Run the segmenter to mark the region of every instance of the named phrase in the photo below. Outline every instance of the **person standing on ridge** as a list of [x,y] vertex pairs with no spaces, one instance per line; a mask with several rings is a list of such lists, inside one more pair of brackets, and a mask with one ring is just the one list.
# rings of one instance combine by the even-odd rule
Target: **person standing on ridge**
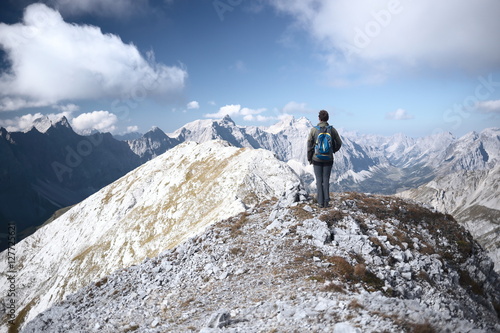
[[342,144],[340,137],[336,129],[328,124],[329,116],[328,112],[322,109],[319,113],[319,121],[318,125],[312,128],[307,139],[307,157],[310,164],[313,164],[317,190],[317,201],[320,208],[328,207],[330,199],[329,190],[329,184],[330,176],[333,165],[333,154],[339,150]]

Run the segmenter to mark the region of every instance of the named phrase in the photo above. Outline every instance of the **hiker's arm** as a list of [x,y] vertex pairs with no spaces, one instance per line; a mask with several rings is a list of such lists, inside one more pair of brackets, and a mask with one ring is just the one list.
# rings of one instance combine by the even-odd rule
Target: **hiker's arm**
[[310,164],[311,162],[312,164],[312,159],[314,152],[314,137],[313,130],[312,128],[308,136],[307,143],[307,158]]
[[334,152],[336,152],[340,149],[342,145],[342,141],[336,129],[334,128],[333,127],[333,132],[334,138],[336,143]]

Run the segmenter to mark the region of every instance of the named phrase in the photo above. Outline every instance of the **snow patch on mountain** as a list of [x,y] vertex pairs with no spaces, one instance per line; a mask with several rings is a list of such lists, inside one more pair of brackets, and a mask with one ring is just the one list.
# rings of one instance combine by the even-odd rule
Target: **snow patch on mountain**
[[[136,264],[148,257],[154,257],[164,250],[175,246],[203,230],[212,223],[235,215],[267,199],[286,197],[288,204],[299,198],[300,180],[289,166],[275,158],[270,151],[235,148],[222,141],[212,141],[201,144],[187,142],[172,149],[134,170],[75,206],[66,213],[16,245],[17,279],[17,313],[19,321],[29,320],[48,307],[91,282],[110,274],[114,270]],[[7,250],[0,257],[0,295],[7,296]],[[4,320],[2,329],[7,328]]]

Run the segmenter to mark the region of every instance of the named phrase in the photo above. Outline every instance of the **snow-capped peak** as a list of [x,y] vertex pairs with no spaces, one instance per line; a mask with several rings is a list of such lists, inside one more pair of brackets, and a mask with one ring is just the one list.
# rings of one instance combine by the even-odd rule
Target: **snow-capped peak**
[[35,128],[41,133],[45,133],[52,127],[65,127],[71,129],[71,125],[69,123],[68,119],[64,116],[55,121],[51,119],[48,116],[44,115],[43,116],[38,118],[34,120],[31,128],[29,129]]
[[237,126],[236,125],[232,118],[227,114],[221,119],[222,124],[223,123],[225,123],[233,126]]
[[297,119],[292,115],[285,115],[280,118],[281,120],[277,123],[268,127],[267,131],[270,133],[275,134],[286,131],[290,129],[298,130],[300,131],[312,127],[311,122],[307,118],[303,117]]
[[159,127],[155,126],[153,126],[150,131],[147,132],[143,135],[146,137],[164,138],[166,135]]
[[52,121],[47,116],[43,116],[39,118],[38,118],[33,121],[33,127],[34,127],[41,133],[45,133],[52,125]]

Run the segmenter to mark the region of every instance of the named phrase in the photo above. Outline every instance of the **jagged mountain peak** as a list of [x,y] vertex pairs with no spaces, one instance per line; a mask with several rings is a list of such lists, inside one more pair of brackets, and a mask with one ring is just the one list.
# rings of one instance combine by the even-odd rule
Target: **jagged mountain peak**
[[160,127],[154,126],[149,131],[144,134],[145,137],[159,137],[161,138],[167,136],[164,131],[159,128]]
[[54,122],[53,126],[56,127],[58,126],[62,126],[68,128],[72,128],[68,120],[65,116],[62,116],[58,121]]
[[32,128],[36,128],[40,133],[45,133],[52,125],[52,121],[47,116],[43,116],[39,118],[38,118],[33,121],[33,125]]
[[[285,163],[277,160],[270,151],[259,149],[245,149],[234,147],[223,141],[210,141],[205,143],[185,142],[137,168],[115,182],[97,192],[72,208],[66,213],[16,245],[16,256],[23,265],[19,270],[19,283],[28,286],[19,291],[17,304],[19,311],[25,315],[20,320],[30,319],[56,301],[61,299],[94,280],[99,279],[117,269],[139,263],[147,257],[154,257],[164,250],[170,248],[199,233],[216,221],[236,215],[264,200],[274,197],[294,201],[300,188],[300,179]],[[0,271],[6,271],[7,257],[6,250],[0,254]],[[6,283],[0,282],[0,292],[4,294]]]
[[220,120],[220,123],[224,123],[234,126],[236,126],[236,124],[231,117],[227,114]]
[[372,332],[495,332],[500,328],[497,311],[500,300],[499,276],[491,270],[491,262],[469,235],[449,217],[397,198],[346,193],[335,195],[332,201],[333,207],[323,210],[313,209],[307,200],[284,207],[271,199],[237,216],[218,222],[185,242],[137,265],[117,271],[89,285],[38,316],[22,332],[46,332],[63,331],[65,326],[77,330],[161,332],[273,332]]
[[7,142],[12,143],[10,144],[14,143],[14,142],[11,137],[11,133],[5,128],[4,127],[0,127],[0,137],[4,138]]
[[51,128],[65,128],[73,130],[67,118],[64,116],[55,121],[51,120],[48,116],[44,115],[33,121],[33,124],[30,130],[34,128],[41,133],[45,133]]

